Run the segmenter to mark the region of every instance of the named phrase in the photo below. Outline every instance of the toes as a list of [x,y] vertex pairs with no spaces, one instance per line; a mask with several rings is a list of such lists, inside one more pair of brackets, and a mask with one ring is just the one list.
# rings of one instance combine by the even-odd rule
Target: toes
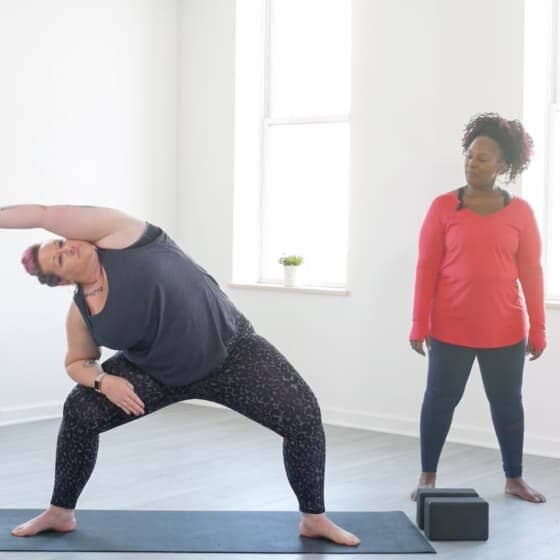
[[546,501],[545,496],[539,493],[529,491],[522,489],[508,489],[506,492],[511,495],[532,503],[545,503]]
[[355,535],[354,534],[344,530],[342,530],[344,544],[351,546],[354,546],[360,543],[360,539]]
[[521,492],[517,494],[517,496],[527,501],[534,503],[543,503],[546,501],[544,496],[540,494],[527,492]]
[[334,536],[326,537],[329,538],[334,542],[345,546],[356,546],[360,544],[360,540],[356,537],[352,535],[348,536],[339,536],[337,537],[333,535]]

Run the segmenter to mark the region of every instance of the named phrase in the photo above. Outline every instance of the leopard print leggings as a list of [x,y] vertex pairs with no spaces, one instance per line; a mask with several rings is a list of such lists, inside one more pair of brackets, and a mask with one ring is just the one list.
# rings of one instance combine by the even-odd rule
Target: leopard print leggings
[[[283,437],[283,457],[288,480],[298,499],[300,511],[308,513],[324,513],[324,496],[325,438],[318,403],[310,388],[281,353],[264,338],[256,334],[247,320],[242,333],[234,342],[225,361],[208,377],[185,386],[170,386],[162,384],[135,366],[119,352],[102,364],[103,371],[127,379],[145,405],[145,415],[177,402],[190,399],[201,399],[218,403],[236,411],[272,430]],[[140,418],[133,415],[128,415],[102,395],[85,386],[77,385],[71,392],[66,400],[58,438],[54,489],[51,504],[73,510],[95,466],[99,441],[98,434]]]

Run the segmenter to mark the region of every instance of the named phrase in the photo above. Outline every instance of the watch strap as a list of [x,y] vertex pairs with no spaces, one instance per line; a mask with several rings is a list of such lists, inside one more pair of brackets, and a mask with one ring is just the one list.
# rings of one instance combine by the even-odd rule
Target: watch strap
[[94,382],[94,390],[97,392],[101,393],[101,383],[104,376],[107,375],[104,371],[95,377]]

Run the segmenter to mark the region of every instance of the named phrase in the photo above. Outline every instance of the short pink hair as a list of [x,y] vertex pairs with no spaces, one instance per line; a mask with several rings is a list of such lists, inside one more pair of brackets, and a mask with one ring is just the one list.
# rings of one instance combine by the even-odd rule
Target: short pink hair
[[45,284],[51,287],[58,286],[62,281],[60,277],[54,274],[45,274],[42,270],[39,263],[38,254],[41,244],[34,244],[26,249],[22,255],[21,262],[27,273],[33,276],[36,276],[41,284]]
[[39,245],[35,244],[27,248],[22,255],[21,262],[25,269],[28,274],[37,276],[40,271],[38,260],[38,253]]

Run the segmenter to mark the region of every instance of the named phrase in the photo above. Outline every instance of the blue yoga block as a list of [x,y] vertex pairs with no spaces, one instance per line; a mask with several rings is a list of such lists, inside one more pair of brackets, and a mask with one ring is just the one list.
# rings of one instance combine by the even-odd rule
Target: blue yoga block
[[417,504],[416,521],[419,528],[424,530],[424,503],[426,498],[435,497],[478,497],[478,493],[472,488],[419,488],[417,492]]
[[487,502],[481,498],[471,497],[466,498],[450,497],[434,497],[425,499],[424,510],[424,531],[427,538],[431,540],[466,541],[483,541],[488,539],[489,515],[489,507]]

